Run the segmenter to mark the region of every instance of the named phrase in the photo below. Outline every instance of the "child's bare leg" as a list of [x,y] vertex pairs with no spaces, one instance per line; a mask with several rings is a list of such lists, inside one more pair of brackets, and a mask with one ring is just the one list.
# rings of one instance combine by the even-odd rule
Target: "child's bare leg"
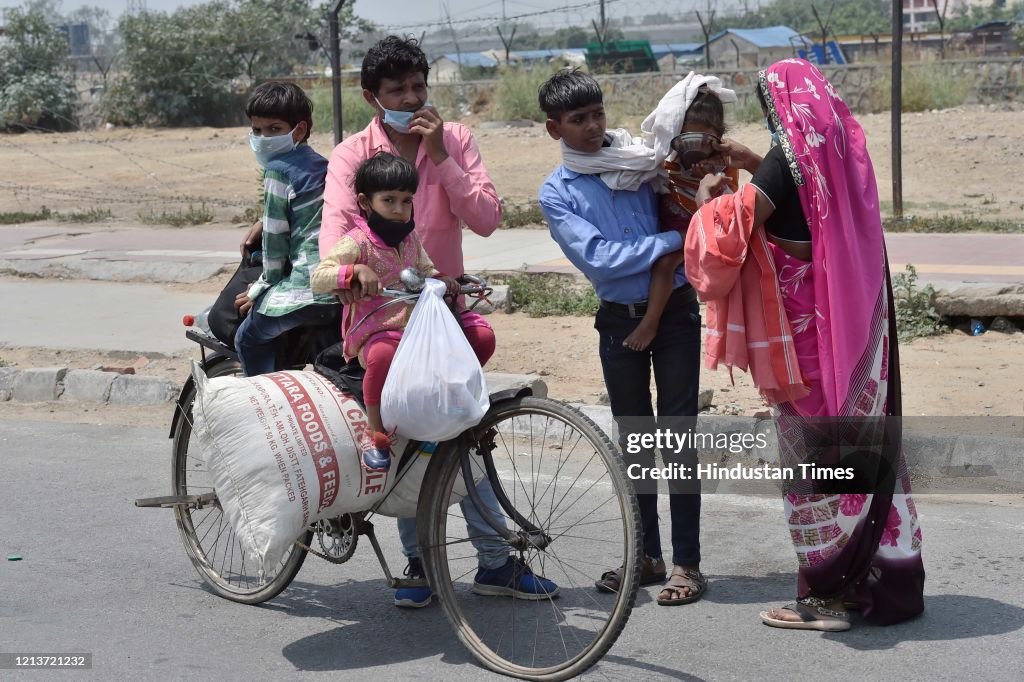
[[366,412],[369,428],[375,432],[384,432],[381,415],[380,404],[376,405],[366,405]]
[[644,350],[650,345],[657,333],[662,315],[672,292],[675,270],[682,264],[683,254],[681,250],[664,255],[657,260],[652,269],[651,281],[646,312],[637,327],[623,342],[624,346],[636,351]]

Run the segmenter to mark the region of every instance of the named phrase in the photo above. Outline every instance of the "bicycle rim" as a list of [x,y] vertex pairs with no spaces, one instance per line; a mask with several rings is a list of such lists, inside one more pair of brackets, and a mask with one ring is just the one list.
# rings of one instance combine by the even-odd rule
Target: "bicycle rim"
[[[430,530],[423,544],[428,577],[460,639],[483,665],[496,672],[532,680],[563,680],[583,672],[600,659],[621,633],[633,606],[638,586],[640,553],[640,521],[635,498],[620,457],[607,436],[582,413],[558,401],[526,397],[495,405],[474,432],[473,448],[492,447],[495,476],[510,503],[524,520],[542,530],[551,541],[544,547],[513,548],[492,529],[469,532],[459,492],[465,492],[456,445],[450,442],[429,473],[423,489],[435,492],[421,503],[419,525]],[[483,555],[493,564],[504,552],[526,563],[533,572],[558,584],[558,595],[493,596],[495,586],[475,581],[480,558],[474,543],[488,542]],[[602,594],[593,585],[605,570],[624,566],[622,587],[618,593]],[[521,531],[514,514],[499,513],[508,528]],[[482,457],[470,456],[475,477],[483,475]]]
[[[258,577],[256,564],[246,557],[239,541],[218,503],[200,509],[175,507],[176,521],[190,559],[199,575],[217,595],[233,601],[250,604],[262,603],[276,596],[290,584],[306,559],[306,551],[294,546],[287,552],[278,565],[266,571],[263,582]],[[172,470],[172,495],[199,495],[213,491],[213,478],[192,438],[192,406],[195,396],[194,388],[185,398],[181,406],[182,412],[173,439]],[[208,378],[238,375],[242,370],[236,361],[224,361],[208,369]],[[310,531],[300,541],[308,546],[312,536]]]

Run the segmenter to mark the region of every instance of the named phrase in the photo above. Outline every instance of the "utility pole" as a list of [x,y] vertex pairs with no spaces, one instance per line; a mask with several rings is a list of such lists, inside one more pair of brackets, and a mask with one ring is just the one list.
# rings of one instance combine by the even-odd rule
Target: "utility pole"
[[705,69],[710,70],[711,66],[710,47],[710,36],[715,17],[715,11],[711,6],[710,0],[707,4],[707,9],[708,17],[706,23],[699,10],[696,10],[695,13],[699,22],[704,36],[705,52]]
[[605,0],[600,0],[600,26],[596,21],[592,20],[597,36],[598,41],[601,46],[603,53],[607,35],[607,23],[605,11]]
[[342,100],[341,77],[340,42],[339,14],[346,0],[332,0],[329,17],[329,26],[330,56],[332,75],[332,95],[334,138],[335,146],[342,141]]
[[893,211],[894,217],[898,220],[903,220],[902,173],[901,132],[902,88],[901,80],[902,70],[902,50],[903,24],[902,18],[903,2],[892,2],[892,56],[891,79],[892,86],[891,95],[891,134]]

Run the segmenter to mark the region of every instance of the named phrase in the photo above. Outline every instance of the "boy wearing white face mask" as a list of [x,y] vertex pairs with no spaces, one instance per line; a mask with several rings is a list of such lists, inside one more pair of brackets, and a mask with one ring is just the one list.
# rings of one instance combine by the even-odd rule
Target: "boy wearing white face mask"
[[264,197],[262,243],[264,272],[253,285],[236,299],[236,306],[245,317],[235,335],[235,346],[246,377],[275,371],[276,338],[296,327],[325,323],[335,312],[336,301],[329,294],[317,295],[310,288],[310,277],[319,262],[318,240],[320,231],[327,160],[307,144],[312,122],[312,104],[302,89],[292,83],[268,82],[257,87],[247,102],[246,112],[251,124],[250,145],[264,171]]

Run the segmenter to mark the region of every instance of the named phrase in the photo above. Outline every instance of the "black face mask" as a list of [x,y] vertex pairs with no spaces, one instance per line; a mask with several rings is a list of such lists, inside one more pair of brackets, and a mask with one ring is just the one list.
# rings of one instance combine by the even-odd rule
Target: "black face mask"
[[386,244],[392,248],[397,248],[402,241],[414,230],[415,224],[412,215],[409,221],[405,222],[392,221],[385,218],[375,211],[371,209],[367,222],[371,230]]

